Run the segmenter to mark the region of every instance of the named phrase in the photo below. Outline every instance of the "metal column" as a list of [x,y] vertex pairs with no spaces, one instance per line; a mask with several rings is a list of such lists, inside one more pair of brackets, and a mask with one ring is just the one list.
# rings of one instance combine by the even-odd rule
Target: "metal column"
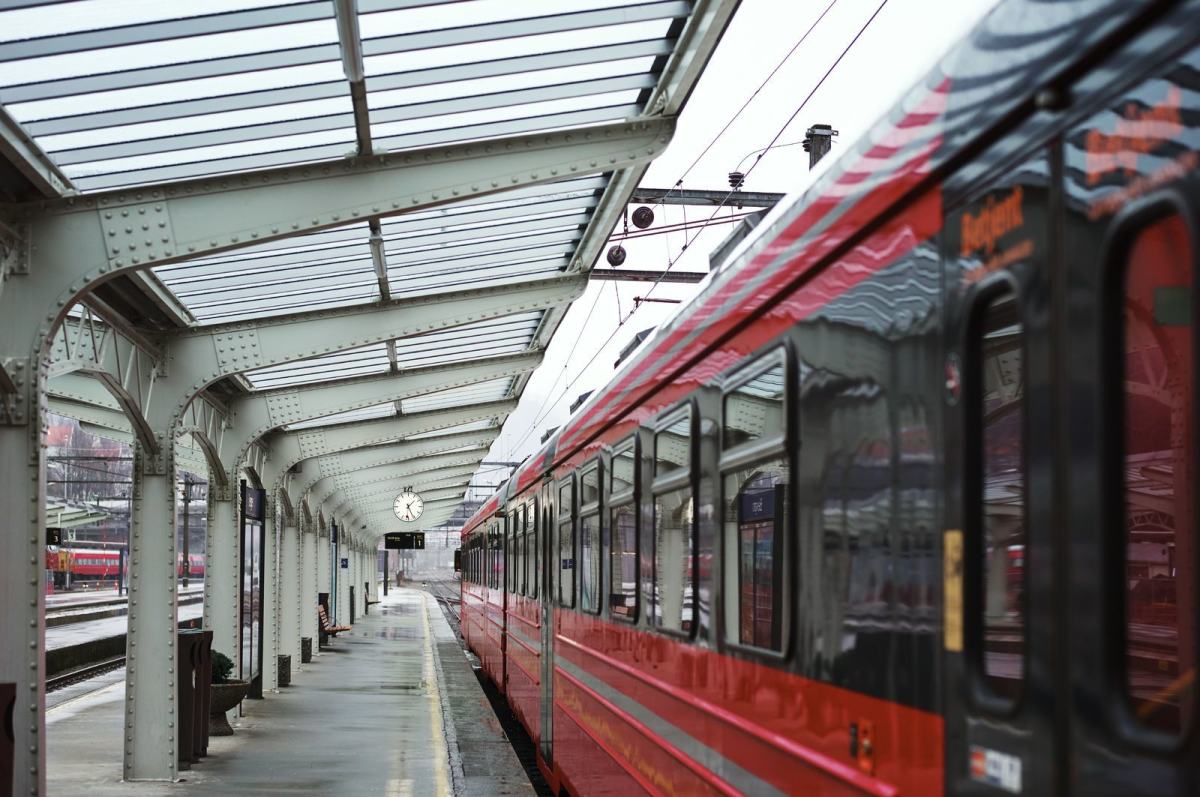
[[[238,654],[239,632],[239,611],[240,537],[235,497],[237,487],[227,487],[211,500],[206,551],[206,568],[204,614],[204,627],[213,631],[213,650],[221,652],[236,663]],[[209,489],[210,497],[219,491]]]
[[[0,425],[0,507],[7,527],[0,535],[0,623],[6,642],[0,645],[0,682],[15,682],[16,692],[12,721],[14,737],[13,794],[44,794],[44,606],[45,528],[42,514],[45,501],[44,449],[40,421],[44,417],[45,397],[39,399],[33,376],[21,361],[13,367],[24,406],[14,425]],[[10,325],[9,331],[20,329]]]
[[276,541],[278,502],[274,496],[269,496],[264,514],[263,576],[262,637],[262,679],[263,693],[278,691],[278,670],[277,666],[278,640],[278,624],[276,587],[278,582],[277,567],[277,545]]
[[318,635],[316,613],[319,580],[318,547],[318,535],[311,521],[303,524],[301,530],[301,589],[300,620],[301,636],[311,639],[314,653],[316,652]]
[[291,655],[293,667],[299,666],[300,660],[301,614],[301,548],[297,524],[294,518],[283,525],[281,537],[281,548],[279,556],[280,569],[278,586],[279,604],[279,653],[283,655]]
[[173,780],[177,773],[175,660],[175,645],[177,629],[176,553],[173,433],[159,436],[165,444],[159,457],[150,456],[139,441],[134,448],[131,522],[129,548],[129,588],[124,765],[125,780]]

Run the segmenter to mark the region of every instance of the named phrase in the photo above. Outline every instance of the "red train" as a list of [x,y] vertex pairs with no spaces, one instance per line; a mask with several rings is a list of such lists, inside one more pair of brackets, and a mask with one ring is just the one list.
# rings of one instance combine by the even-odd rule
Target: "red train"
[[1196,497],[1197,270],[1200,253],[1200,2],[1005,1],[902,103],[804,194],[775,209],[727,265],[463,527],[462,633],[537,744],[540,767],[553,789],[573,794],[1038,795],[1192,795],[1200,793]]
[[[70,573],[70,583],[116,581],[121,563],[121,552],[117,549],[93,549],[48,547],[46,553],[46,568],[52,572],[57,587],[67,583],[66,575]],[[203,554],[189,554],[190,576],[202,578],[205,570],[205,558]],[[178,553],[177,573],[181,578],[183,574],[183,555]]]

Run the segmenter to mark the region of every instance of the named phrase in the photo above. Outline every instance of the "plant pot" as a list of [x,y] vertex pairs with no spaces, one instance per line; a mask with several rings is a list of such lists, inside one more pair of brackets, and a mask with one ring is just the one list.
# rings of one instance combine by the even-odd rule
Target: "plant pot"
[[226,712],[238,705],[248,692],[251,684],[247,681],[238,681],[216,684],[211,684],[211,703],[209,719],[209,736],[224,736],[233,735],[234,731],[227,721]]

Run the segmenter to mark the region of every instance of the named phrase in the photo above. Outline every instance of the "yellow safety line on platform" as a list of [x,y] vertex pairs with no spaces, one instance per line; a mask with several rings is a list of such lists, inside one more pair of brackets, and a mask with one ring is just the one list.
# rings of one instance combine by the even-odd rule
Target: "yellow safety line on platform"
[[437,795],[450,795],[448,764],[449,759],[444,737],[444,728],[440,693],[432,643],[432,630],[429,618],[428,593],[421,593],[423,608],[422,616],[424,631],[423,667],[425,680],[430,687],[428,694],[430,700],[431,734],[436,765]]

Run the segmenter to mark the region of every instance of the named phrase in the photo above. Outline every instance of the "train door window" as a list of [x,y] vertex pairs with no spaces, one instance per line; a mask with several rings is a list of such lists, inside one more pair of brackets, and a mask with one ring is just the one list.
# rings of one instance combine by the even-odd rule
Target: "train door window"
[[526,506],[527,551],[527,563],[528,577],[526,594],[533,599],[539,596],[538,584],[540,577],[539,536],[538,538],[539,528],[537,506],[537,499],[528,502]]
[[510,513],[507,539],[508,543],[507,569],[508,575],[507,592],[516,593],[520,586],[520,580],[521,572],[519,554],[520,512],[515,510]]
[[787,454],[786,351],[779,349],[730,379],[723,398],[721,471],[722,485],[724,612],[725,637],[728,642],[780,653],[785,645],[787,563],[787,519],[790,470]]
[[575,606],[575,598],[574,507],[574,481],[573,475],[560,482],[558,498],[558,553],[560,573],[558,579],[558,600],[560,605],[571,608]]
[[654,476],[651,488],[653,499],[654,559],[653,621],[661,630],[689,634],[695,629],[696,548],[693,493],[691,478],[692,416],[691,407],[685,406],[671,413],[660,423],[654,436]]
[[600,536],[600,506],[599,495],[600,475],[598,462],[593,462],[584,469],[581,481],[581,500],[579,524],[580,551],[579,586],[579,602],[581,610],[596,613],[600,608],[600,559],[601,555]]
[[992,695],[1011,704],[1020,696],[1025,674],[1025,661],[1026,509],[1024,337],[1016,293],[1009,286],[982,295],[972,314],[972,427],[974,464],[971,507],[973,548],[981,558],[973,603],[980,615],[972,632],[985,686]]
[[637,506],[636,501],[637,463],[636,438],[632,437],[617,446],[612,456],[610,471],[609,515],[610,543],[610,609],[612,616],[630,620],[636,619],[638,575]]
[[1177,212],[1143,225],[1125,244],[1121,291],[1122,317],[1123,369],[1121,405],[1123,416],[1123,477],[1125,648],[1125,684],[1134,716],[1142,726],[1175,736],[1189,726],[1195,704],[1197,641],[1192,630],[1196,611],[1195,530],[1195,411],[1193,397],[1196,377],[1193,320],[1193,254],[1187,226]]

